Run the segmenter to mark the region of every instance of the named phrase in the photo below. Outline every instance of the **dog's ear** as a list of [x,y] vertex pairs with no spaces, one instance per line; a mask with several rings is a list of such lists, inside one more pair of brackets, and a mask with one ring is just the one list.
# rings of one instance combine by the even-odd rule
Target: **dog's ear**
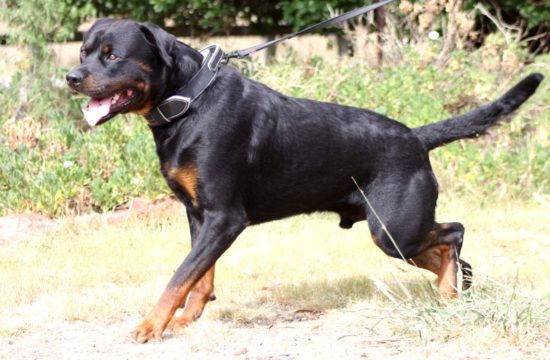
[[83,39],[85,43],[88,39],[89,39],[90,35],[96,32],[103,30],[109,26],[114,22],[117,20],[113,19],[105,18],[101,18],[96,20],[88,31],[84,34]]
[[144,35],[146,40],[153,49],[157,52],[159,56],[162,60],[168,67],[172,67],[173,63],[173,60],[170,54],[175,41],[175,37],[154,24],[146,23],[138,23],[139,28]]

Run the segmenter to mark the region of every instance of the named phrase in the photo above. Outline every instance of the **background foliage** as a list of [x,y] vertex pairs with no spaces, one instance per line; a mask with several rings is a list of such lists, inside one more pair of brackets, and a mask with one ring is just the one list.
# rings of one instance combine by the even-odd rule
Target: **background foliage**
[[[200,32],[225,34],[236,25],[251,27],[251,31],[260,33],[273,30],[279,25],[289,25],[295,29],[303,28],[328,17],[331,10],[346,11],[375,2],[374,0],[281,0],[277,1],[245,0],[147,0],[128,0],[124,1],[106,0],[85,1],[79,0],[45,1],[31,0],[2,0],[5,9],[11,14],[5,18],[13,17],[15,22],[32,27],[39,27],[44,31],[33,33],[38,37],[43,37],[51,41],[70,38],[79,22],[90,17],[130,17],[137,20],[153,22],[163,26],[169,24],[176,28],[186,26]],[[550,21],[550,3],[538,0],[464,0],[465,10],[472,10],[476,3],[482,3],[494,11],[498,10],[509,23],[525,22],[528,28],[534,28],[542,24],[547,26]],[[30,14],[29,7],[40,11],[41,21],[36,21],[36,17],[19,17],[20,9],[25,14]],[[425,4],[435,0],[406,0],[412,3]],[[401,1],[396,1],[394,6],[398,8]],[[446,0],[434,2],[446,3]],[[479,16],[480,21],[486,20]]]

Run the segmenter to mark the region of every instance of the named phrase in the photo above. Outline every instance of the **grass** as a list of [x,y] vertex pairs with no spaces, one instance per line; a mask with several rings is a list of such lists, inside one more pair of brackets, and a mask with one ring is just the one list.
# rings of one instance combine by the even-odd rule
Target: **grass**
[[[216,272],[216,293],[218,300],[208,305],[205,318],[244,327],[325,315],[329,319],[345,319],[351,313],[355,320],[346,326],[364,335],[405,339],[420,346],[458,341],[480,349],[500,344],[507,348],[542,347],[547,343],[550,317],[550,266],[547,260],[549,224],[547,220],[548,206],[531,203],[505,203],[490,207],[481,207],[465,200],[446,198],[438,210],[440,221],[461,220],[467,228],[463,256],[475,269],[475,284],[459,299],[442,306],[433,289],[434,275],[387,257],[371,242],[366,223],[357,224],[350,231],[339,230],[335,216],[322,214],[309,217],[302,216],[249,228],[218,262]],[[129,220],[125,227],[105,226],[87,228],[70,222],[56,233],[31,242],[22,242],[3,247],[0,253],[0,336],[14,336],[30,332],[41,322],[76,321],[111,323],[146,313],[158,298],[169,278],[189,249],[189,237],[183,214],[175,214],[160,223]]]

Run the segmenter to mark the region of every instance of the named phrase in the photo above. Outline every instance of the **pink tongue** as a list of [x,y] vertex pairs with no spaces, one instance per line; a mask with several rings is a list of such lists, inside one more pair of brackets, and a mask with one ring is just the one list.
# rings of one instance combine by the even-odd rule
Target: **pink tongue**
[[101,99],[92,99],[86,108],[82,109],[86,120],[91,127],[93,127],[99,122],[101,118],[108,114],[110,109],[112,97],[108,97]]

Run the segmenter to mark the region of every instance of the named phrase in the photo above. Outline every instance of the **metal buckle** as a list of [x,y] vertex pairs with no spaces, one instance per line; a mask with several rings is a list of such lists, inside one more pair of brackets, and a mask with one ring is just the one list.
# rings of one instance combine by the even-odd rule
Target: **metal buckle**
[[[157,110],[160,115],[164,121],[168,123],[174,119],[186,113],[190,106],[191,100],[189,97],[175,95],[168,98],[163,101],[157,106]],[[167,110],[170,111],[175,110],[175,112],[168,115],[168,116],[163,113]],[[180,105],[178,104],[183,104],[183,107],[180,109],[174,107]],[[166,107],[167,108],[163,111],[162,107]]]

